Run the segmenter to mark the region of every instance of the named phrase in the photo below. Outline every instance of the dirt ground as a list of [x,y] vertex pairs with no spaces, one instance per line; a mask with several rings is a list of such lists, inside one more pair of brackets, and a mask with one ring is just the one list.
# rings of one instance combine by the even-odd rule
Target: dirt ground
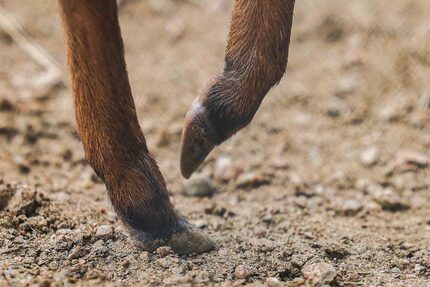
[[177,0],[128,1],[121,7],[120,16],[128,66],[140,121],[152,152],[158,160],[177,209],[217,242],[217,250],[202,255],[178,256],[163,248],[152,254],[138,249],[120,225],[106,197],[105,189],[86,162],[76,131],[64,53],[63,39],[55,12],[55,1],[23,0],[1,0],[0,5],[20,21],[28,33],[58,61],[63,72],[63,84],[49,88],[35,83],[42,70],[7,34],[0,32],[0,285],[85,286],[160,285],[234,286],[250,284],[257,286],[430,286],[430,113],[430,0],[421,0],[297,1],[287,74],[281,83],[269,93],[251,125],[218,148],[199,171],[208,176],[217,189],[211,197],[186,196],[183,191],[188,184],[180,175],[178,162],[182,121],[189,106],[211,77],[221,70],[232,1],[222,0],[191,1]]

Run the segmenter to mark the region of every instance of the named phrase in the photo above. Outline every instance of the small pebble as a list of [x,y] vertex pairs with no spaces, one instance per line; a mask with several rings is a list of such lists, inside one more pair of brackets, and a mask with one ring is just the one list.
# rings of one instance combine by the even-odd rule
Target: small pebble
[[394,122],[398,121],[401,117],[400,109],[397,105],[393,104],[390,104],[385,106],[379,110],[379,118],[387,122]]
[[127,259],[125,259],[121,262],[121,266],[125,269],[128,269],[126,268],[130,267],[131,263],[129,259],[125,258]]
[[97,227],[95,236],[97,240],[106,240],[112,238],[114,235],[114,229],[112,226],[108,225],[102,225]]
[[235,277],[238,279],[247,279],[249,278],[251,274],[249,269],[246,266],[242,265],[238,265],[235,269]]
[[295,254],[293,254],[291,260],[291,262],[294,266],[301,267],[309,260],[309,255]]
[[149,253],[146,251],[142,251],[144,252],[141,252],[139,256],[140,260],[144,261],[145,262],[149,260]]
[[398,211],[402,211],[406,210],[410,208],[410,204],[403,199],[395,192],[391,189],[389,188],[385,188],[387,189],[378,190],[374,192],[373,197],[375,201],[376,202],[381,206],[383,210],[394,212]]
[[282,287],[283,285],[283,283],[276,278],[274,277],[270,277],[266,279],[266,285],[269,287]]
[[59,268],[59,264],[55,261],[51,261],[53,262],[49,263],[49,268],[50,270],[54,270],[54,271],[58,269]]
[[185,195],[197,197],[209,197],[213,195],[217,190],[210,177],[206,174],[200,173],[196,173],[198,174],[193,175],[190,180],[187,181],[184,185],[182,191]]
[[333,243],[329,243],[324,249],[325,254],[331,259],[338,259],[336,260],[344,259],[347,255],[348,257],[349,253],[347,249],[343,246],[340,244],[336,242],[331,242]]
[[357,87],[357,81],[355,78],[351,77],[348,77],[341,79],[337,84],[335,91],[335,96],[339,98],[344,98],[344,97],[354,93],[356,91]]
[[334,267],[330,264],[325,262],[320,262],[304,266],[302,269],[303,276],[309,284],[305,286],[324,286],[325,284],[329,284],[333,282],[336,275],[336,271]]
[[68,258],[71,259],[78,259],[78,258],[82,257],[87,254],[87,251],[79,245],[78,245],[72,249],[69,254]]
[[173,253],[171,248],[169,247],[164,246],[157,248],[155,252],[161,257],[165,257]]
[[327,116],[331,117],[332,118],[336,118],[340,116],[345,113],[346,113],[347,109],[345,103],[340,100],[336,98],[334,99],[332,99],[328,104],[326,112]]
[[353,199],[350,199],[343,201],[340,207],[340,212],[342,215],[349,216],[353,216],[355,215],[363,209],[363,206],[360,201]]
[[380,152],[379,154],[379,149],[376,147],[369,147],[362,152],[361,157],[361,162],[366,166],[370,166],[376,164],[379,158]]
[[214,177],[216,180],[229,182],[228,181],[236,179],[243,171],[244,170],[242,166],[243,165],[241,165],[237,163],[233,163],[233,160],[229,157],[225,156],[221,156],[216,160],[215,164],[214,173]]
[[155,261],[155,264],[160,267],[165,268],[169,268],[171,265],[171,260],[170,262],[169,258],[163,257],[165,258],[160,258]]

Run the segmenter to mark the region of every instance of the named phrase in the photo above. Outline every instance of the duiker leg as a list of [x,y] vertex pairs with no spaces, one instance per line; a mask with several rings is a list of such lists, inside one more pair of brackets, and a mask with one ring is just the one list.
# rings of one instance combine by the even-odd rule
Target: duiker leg
[[91,0],[57,0],[66,36],[68,61],[71,78],[78,129],[88,161],[106,185],[110,199],[116,212],[125,225],[144,247],[151,250],[162,244],[170,245],[177,253],[199,253],[213,248],[212,242],[198,232],[175,211],[169,199],[164,180],[154,160],[149,153],[144,136],[139,126],[125,64],[124,53],[117,13],[116,0],[95,1]]
[[263,99],[269,90],[280,81],[286,69],[294,7],[294,0],[235,0],[231,26],[226,52],[224,71],[211,82],[203,95],[195,100],[186,117],[182,141],[181,160],[181,170],[184,177],[188,178],[199,166],[214,147],[220,144],[242,128],[249,124],[259,107]]

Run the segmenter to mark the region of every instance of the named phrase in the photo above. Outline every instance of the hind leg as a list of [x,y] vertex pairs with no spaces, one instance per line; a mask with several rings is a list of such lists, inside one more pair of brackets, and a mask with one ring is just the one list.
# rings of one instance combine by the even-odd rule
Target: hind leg
[[209,85],[206,91],[200,97],[196,99],[186,116],[184,133],[182,139],[181,162],[181,170],[184,177],[188,178],[200,165],[215,146],[220,144],[242,128],[249,124],[269,90],[281,80],[286,69],[287,63],[294,5],[294,0],[235,0],[231,26],[226,52],[224,70]]

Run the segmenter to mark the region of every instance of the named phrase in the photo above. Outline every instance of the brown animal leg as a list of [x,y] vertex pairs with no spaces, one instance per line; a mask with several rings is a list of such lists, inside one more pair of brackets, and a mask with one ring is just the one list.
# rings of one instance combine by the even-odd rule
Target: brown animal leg
[[294,7],[294,0],[235,0],[231,26],[226,53],[224,71],[212,81],[204,94],[195,100],[186,117],[181,152],[181,170],[184,177],[188,178],[199,166],[214,147],[220,144],[242,128],[249,124],[259,107],[263,99],[269,90],[280,81],[286,69]]
[[115,0],[59,0],[58,4],[65,32],[69,68],[71,76],[78,129],[88,161],[106,185],[111,202],[119,217],[144,248],[152,250],[163,244],[170,245],[176,252],[185,254],[203,252],[214,248],[213,243],[203,236],[175,211],[169,199],[164,180],[154,160],[149,153],[144,136],[139,126],[128,78]]

